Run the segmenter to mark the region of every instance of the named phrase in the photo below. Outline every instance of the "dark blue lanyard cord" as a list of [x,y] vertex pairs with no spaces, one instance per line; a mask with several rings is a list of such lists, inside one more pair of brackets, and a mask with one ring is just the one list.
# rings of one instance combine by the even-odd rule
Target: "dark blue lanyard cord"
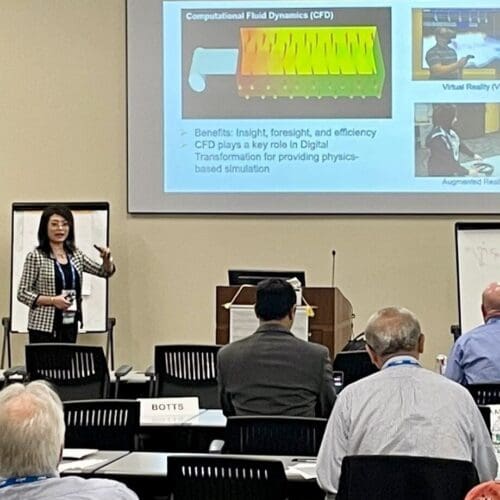
[[40,476],[31,476],[13,477],[1,480],[0,481],[0,488],[8,487],[8,486],[20,484],[26,484],[35,482],[47,479],[54,476],[48,475],[44,475]]
[[403,365],[421,366],[419,362],[415,360],[405,359],[401,360],[399,360],[393,361],[388,363],[385,367],[386,368]]

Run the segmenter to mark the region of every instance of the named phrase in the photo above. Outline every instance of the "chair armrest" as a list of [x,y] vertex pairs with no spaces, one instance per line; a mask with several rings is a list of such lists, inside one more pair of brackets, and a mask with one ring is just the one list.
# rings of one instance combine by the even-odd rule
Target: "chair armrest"
[[126,375],[132,370],[132,366],[130,365],[122,365],[114,372],[115,378],[114,398],[117,399],[119,394],[119,385],[122,377]]
[[6,369],[4,372],[5,386],[6,384],[11,383],[12,379],[16,377],[20,377],[21,381],[25,381],[27,379],[27,375],[28,375],[25,367],[20,365],[16,366]]
[[19,365],[20,366],[15,366],[7,369],[3,372],[5,377],[10,377],[16,375],[22,375],[20,376],[25,377],[27,376],[27,372],[25,366]]
[[149,379],[149,389],[148,394],[149,392],[149,397],[153,397],[155,392],[155,384],[156,374],[152,365],[151,365],[145,370],[145,374]]
[[218,453],[218,454],[222,453],[223,448],[225,443],[224,440],[216,439],[212,440],[209,446],[209,453]]
[[130,365],[122,365],[116,370],[114,371],[116,379],[120,379],[122,377],[126,375],[132,370],[132,366]]

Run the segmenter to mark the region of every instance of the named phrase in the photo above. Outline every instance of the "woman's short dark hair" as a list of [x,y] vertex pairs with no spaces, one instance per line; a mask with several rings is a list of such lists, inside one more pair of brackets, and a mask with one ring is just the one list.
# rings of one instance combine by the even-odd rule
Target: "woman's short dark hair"
[[72,211],[65,205],[50,205],[45,208],[42,213],[38,229],[38,240],[39,244],[37,248],[43,252],[49,257],[51,253],[51,249],[48,234],[48,226],[49,220],[52,215],[57,215],[62,217],[68,222],[69,228],[68,236],[64,242],[64,247],[67,252],[72,253],[76,249],[74,231],[74,221]]
[[448,129],[452,128],[453,120],[455,119],[457,110],[455,104],[439,104],[435,105],[433,109],[432,122],[434,126],[440,127],[448,130]]
[[255,312],[258,318],[264,321],[279,320],[287,316],[290,312],[296,302],[296,294],[294,289],[286,280],[273,278],[261,281],[257,286]]

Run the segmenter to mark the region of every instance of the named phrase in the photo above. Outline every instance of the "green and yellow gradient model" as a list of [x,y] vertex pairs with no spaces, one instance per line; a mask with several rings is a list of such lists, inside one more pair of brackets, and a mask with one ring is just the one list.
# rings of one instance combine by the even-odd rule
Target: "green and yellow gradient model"
[[384,63],[376,26],[351,26],[347,27],[290,27],[240,28],[240,54],[237,78],[239,95],[248,98],[257,96],[263,98],[291,97],[315,98],[330,97],[347,97],[352,98],[381,97],[385,76]]

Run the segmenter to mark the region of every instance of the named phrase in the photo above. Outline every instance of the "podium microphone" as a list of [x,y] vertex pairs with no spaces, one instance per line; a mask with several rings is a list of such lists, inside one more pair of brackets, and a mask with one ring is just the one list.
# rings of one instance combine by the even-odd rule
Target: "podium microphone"
[[333,248],[332,251],[332,259],[331,278],[331,283],[332,289],[335,285],[335,262],[336,252]]

